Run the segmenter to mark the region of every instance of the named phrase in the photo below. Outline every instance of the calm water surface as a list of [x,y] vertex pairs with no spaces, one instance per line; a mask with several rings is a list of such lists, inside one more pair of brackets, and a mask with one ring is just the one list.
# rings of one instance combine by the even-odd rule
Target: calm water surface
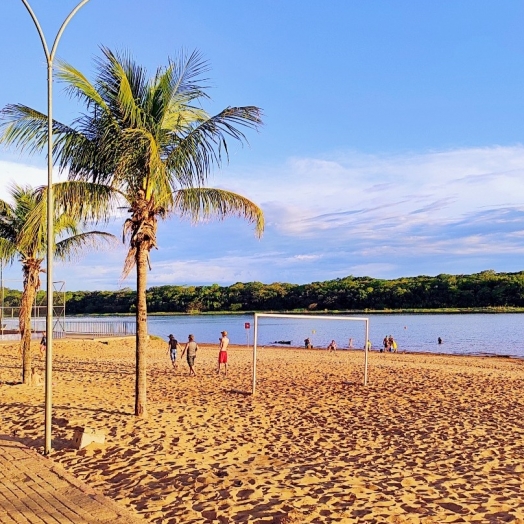
[[[406,315],[398,314],[358,315],[369,318],[370,339],[375,350],[380,346],[385,335],[392,335],[397,341],[400,351],[417,351],[456,354],[492,354],[524,357],[523,335],[522,330],[524,314],[434,314]],[[340,348],[347,348],[351,337],[354,347],[362,348],[365,340],[365,322],[356,322],[309,318],[305,319],[259,318],[258,345],[281,345],[277,341],[290,341],[293,346],[302,346],[305,338],[309,337],[314,347],[325,347],[334,338]],[[149,317],[148,324],[150,334],[165,338],[171,333],[181,341],[185,341],[190,333],[194,334],[197,341],[204,343],[218,343],[221,330],[227,330],[232,343],[238,344],[253,343],[253,315],[192,315],[188,316],[171,316]],[[105,320],[134,320],[134,317],[101,317]],[[245,322],[252,324],[249,330],[244,329]],[[438,336],[443,339],[443,344],[437,345]]]

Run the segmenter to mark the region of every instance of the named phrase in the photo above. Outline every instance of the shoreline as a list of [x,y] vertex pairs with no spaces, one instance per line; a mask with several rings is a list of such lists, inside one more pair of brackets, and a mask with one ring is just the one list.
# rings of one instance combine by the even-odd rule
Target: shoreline
[[[426,355],[463,357],[482,358],[493,358],[508,359],[518,361],[524,361],[524,356],[507,354],[502,354],[487,352],[457,352],[449,353],[437,351],[407,350],[399,350],[395,353],[391,352],[381,352],[377,349],[373,348],[368,353],[388,355]],[[135,340],[135,335],[99,336],[84,336],[81,334],[77,335],[54,339],[54,342],[59,341],[95,341],[103,343],[113,342],[123,340]],[[257,349],[265,349],[265,348],[294,350],[308,352],[314,351],[323,352],[327,352],[327,349],[322,347],[307,349],[301,346],[270,344],[257,345]],[[336,353],[351,353],[360,352],[364,353],[364,349],[358,348],[337,348]],[[207,349],[211,349],[218,346],[217,342],[209,341],[210,342],[203,341],[198,344]],[[150,335],[150,342],[168,344],[162,337],[155,335]],[[249,347],[245,344],[234,344],[230,343],[228,347],[238,349],[240,348],[253,350],[253,343]],[[19,340],[0,340],[0,345],[6,345],[19,344]],[[182,348],[186,342],[179,342]],[[32,339],[33,342],[37,339]]]
[[[520,314],[524,313],[524,307],[503,307],[486,307],[456,308],[438,308],[434,309],[428,308],[384,309],[329,310],[315,311],[306,309],[284,310],[275,310],[217,311],[183,312],[148,312],[148,316],[212,316],[216,315],[233,316],[252,316],[256,313],[276,314],[317,315],[321,316],[330,315],[374,314],[381,315],[387,314],[394,315],[454,314]],[[97,313],[66,315],[72,318],[85,317],[108,317],[115,316],[134,317],[136,313],[130,312],[128,313]]]

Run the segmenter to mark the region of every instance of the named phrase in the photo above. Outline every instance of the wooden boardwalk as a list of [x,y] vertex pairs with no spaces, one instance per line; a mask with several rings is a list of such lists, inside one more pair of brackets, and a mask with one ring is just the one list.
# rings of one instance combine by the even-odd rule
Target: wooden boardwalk
[[0,523],[5,524],[73,524],[114,524],[136,524],[146,522],[142,519],[132,515],[129,511],[97,492],[66,472],[63,468],[9,436],[0,434]]

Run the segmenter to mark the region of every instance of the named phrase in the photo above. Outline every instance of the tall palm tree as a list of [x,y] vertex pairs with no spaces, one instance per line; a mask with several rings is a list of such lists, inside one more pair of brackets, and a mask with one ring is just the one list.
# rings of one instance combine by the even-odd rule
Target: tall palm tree
[[[12,264],[17,256],[22,265],[23,281],[23,290],[19,315],[19,327],[21,339],[22,369],[23,383],[29,383],[31,375],[31,312],[35,297],[40,285],[40,273],[44,271],[42,265],[47,249],[47,187],[34,188],[14,184],[9,188],[13,204],[0,199],[0,260],[4,263]],[[57,211],[54,221],[54,232],[56,240],[55,257],[65,260],[71,259],[78,255],[80,250],[87,247],[96,248],[101,240],[108,240],[114,236],[100,231],[81,232],[78,220],[66,212]]]
[[[255,106],[229,107],[214,116],[209,115],[198,105],[207,96],[199,78],[208,68],[198,52],[169,61],[168,66],[159,69],[153,78],[148,79],[146,71],[126,55],[118,55],[103,47],[95,82],[91,83],[80,71],[65,63],[60,63],[58,77],[67,84],[68,93],[85,103],[87,111],[69,126],[54,122],[53,129],[56,139],[54,147],[59,168],[68,170],[70,180],[83,180],[116,190],[127,201],[129,216],[124,225],[124,238],[130,245],[123,272],[124,278],[136,266],[137,305],[135,416],[146,416],[146,372],[147,320],[146,285],[151,250],[157,247],[157,222],[172,213],[189,216],[195,220],[241,216],[254,223],[257,235],[261,235],[264,225],[263,212],[252,201],[232,192],[204,187],[212,168],[220,166],[224,157],[228,158],[227,139],[246,141],[239,127],[256,128],[261,124],[261,110]],[[41,150],[46,143],[46,116],[23,105],[8,105],[2,111],[4,130],[1,141],[34,151]]]

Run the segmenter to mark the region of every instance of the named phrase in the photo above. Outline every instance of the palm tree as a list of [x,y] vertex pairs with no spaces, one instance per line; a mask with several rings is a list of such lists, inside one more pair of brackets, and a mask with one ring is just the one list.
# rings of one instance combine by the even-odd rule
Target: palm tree
[[[212,168],[221,166],[224,157],[228,159],[227,138],[245,142],[245,136],[238,127],[257,128],[261,123],[261,110],[255,106],[229,107],[214,116],[209,116],[198,104],[207,97],[199,78],[208,67],[197,52],[170,61],[167,67],[159,69],[153,78],[148,79],[146,71],[126,55],[118,55],[103,47],[103,57],[97,61],[98,69],[96,80],[92,83],[80,72],[68,64],[60,63],[58,77],[67,84],[68,93],[86,103],[86,112],[69,126],[53,122],[55,153],[60,170],[68,170],[70,180],[84,180],[116,191],[127,201],[129,216],[124,225],[124,239],[130,244],[123,271],[124,278],[136,267],[137,303],[135,415],[146,416],[146,373],[147,321],[146,285],[151,250],[157,247],[157,222],[172,213],[189,216],[194,220],[240,216],[255,224],[256,234],[261,235],[264,225],[263,212],[252,201],[232,192],[204,187]],[[41,150],[46,143],[46,116],[23,105],[8,105],[2,111],[4,132],[1,138],[4,142],[34,151]]]
[[[13,204],[0,199],[0,260],[4,263],[12,264],[17,256],[22,264],[23,280],[23,290],[19,315],[19,325],[21,344],[23,383],[29,383],[31,376],[31,312],[35,297],[40,285],[40,273],[44,271],[42,265],[47,249],[47,187],[34,188],[14,184],[9,188]],[[107,240],[114,237],[110,234],[98,231],[82,232],[79,228],[78,220],[66,212],[58,211],[54,220],[54,233],[57,240],[55,247],[55,257],[65,260],[73,258],[85,247],[97,248],[99,240]]]

